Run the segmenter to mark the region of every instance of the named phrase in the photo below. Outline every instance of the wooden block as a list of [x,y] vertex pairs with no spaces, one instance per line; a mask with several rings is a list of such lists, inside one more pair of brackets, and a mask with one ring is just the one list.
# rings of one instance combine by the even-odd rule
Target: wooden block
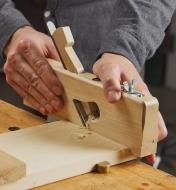
[[95,171],[99,173],[103,173],[108,174],[110,171],[110,163],[106,161],[98,163],[97,163],[95,167]]
[[[26,175],[26,167],[25,163],[6,153],[7,152],[0,151],[0,185],[2,185],[14,182],[20,179]],[[10,139],[9,140],[10,142]]]
[[[144,152],[149,155],[151,151],[152,152],[155,153],[157,147],[158,137],[158,113],[159,115],[158,108],[158,104],[156,99],[152,98],[145,101],[144,102],[144,108],[143,125],[143,137],[142,148],[141,152]],[[151,140],[152,139],[154,140]]]
[[121,157],[121,151],[128,148],[127,147],[102,136],[94,132],[91,132],[87,129],[71,123],[64,121],[55,122],[16,131],[2,134],[0,136],[0,150],[4,151],[9,154],[25,162],[27,168],[25,177],[13,183],[8,184],[0,186],[0,190],[12,190],[27,189],[35,187],[53,182],[75,176],[92,171],[94,167],[97,163],[102,162],[106,160],[112,165],[126,161],[131,160],[135,158],[132,154]]

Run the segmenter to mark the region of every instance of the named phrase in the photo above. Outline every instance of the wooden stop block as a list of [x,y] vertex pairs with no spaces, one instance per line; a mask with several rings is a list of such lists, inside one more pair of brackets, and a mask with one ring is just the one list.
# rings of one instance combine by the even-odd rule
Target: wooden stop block
[[25,176],[26,176],[26,167],[25,163],[6,153],[2,151],[0,151],[0,185],[2,185],[10,183],[18,180]]
[[95,167],[95,171],[99,173],[109,173],[110,171],[110,163],[106,161],[98,163],[97,163]]

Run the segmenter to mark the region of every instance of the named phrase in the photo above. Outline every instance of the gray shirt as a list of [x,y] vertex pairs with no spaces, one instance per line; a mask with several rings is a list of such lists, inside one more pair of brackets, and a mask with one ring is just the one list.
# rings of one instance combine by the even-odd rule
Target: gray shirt
[[75,40],[75,49],[86,71],[90,71],[96,59],[105,52],[109,52],[122,55],[126,57],[134,63],[138,70],[140,70],[144,64],[146,60],[150,58],[161,43],[165,34],[165,30],[170,22],[171,18],[176,7],[176,0],[47,0],[45,5],[45,1],[39,0],[14,0],[14,3],[10,0],[0,0],[0,54],[3,55],[3,49],[13,33],[19,28],[23,26],[32,24],[36,29],[46,33],[45,22],[50,19],[54,21],[57,26],[70,26]]

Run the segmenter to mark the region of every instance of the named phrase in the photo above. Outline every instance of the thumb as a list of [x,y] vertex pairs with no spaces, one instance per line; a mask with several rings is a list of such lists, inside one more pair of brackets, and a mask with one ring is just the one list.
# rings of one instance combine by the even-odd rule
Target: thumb
[[108,102],[113,103],[117,101],[121,98],[121,83],[120,85],[121,79],[120,74],[120,70],[117,64],[113,64],[111,67],[109,62],[108,64],[100,59],[94,64],[93,69],[94,74],[98,76],[102,82],[105,96],[108,101]]

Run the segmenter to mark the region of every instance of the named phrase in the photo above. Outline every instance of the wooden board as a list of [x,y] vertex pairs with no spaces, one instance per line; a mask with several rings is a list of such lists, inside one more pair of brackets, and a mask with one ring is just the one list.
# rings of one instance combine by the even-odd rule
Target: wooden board
[[0,133],[8,132],[9,130],[9,128],[14,127],[23,128],[30,127],[43,124],[47,122],[46,121],[40,117],[37,116],[28,112],[25,112],[25,111],[21,109],[16,109],[18,108],[1,100],[0,101],[0,115],[3,115],[3,117],[0,117]]
[[0,151],[0,186],[6,184],[11,183],[20,179],[23,177],[25,177],[26,172],[26,168],[25,163],[6,153],[2,151]]
[[18,181],[7,185],[1,186],[1,189],[11,189],[15,190],[31,188],[35,187],[56,181],[78,175],[85,173],[90,172],[93,168],[98,162],[107,161],[112,165],[123,162],[129,160],[134,159],[134,156],[129,152],[127,147],[123,145],[119,144],[86,129],[67,122],[61,121],[60,121],[20,130],[18,131],[6,133],[0,135],[0,149],[18,159],[22,160],[26,165],[26,177],[25,177]]
[[[121,164],[111,167],[111,171],[108,175],[93,173],[86,174],[57,182],[47,185],[36,188],[34,189],[37,190],[86,190],[112,190],[116,189],[121,190],[132,190],[137,189],[135,190],[149,189],[176,190],[176,178],[166,173],[153,168],[150,166],[143,163],[139,161],[129,161],[131,162]],[[30,113],[11,105],[4,101],[0,100],[0,119],[1,117],[0,126],[0,134],[8,131],[9,126],[10,128],[14,122],[16,126],[23,128],[33,126],[37,124],[41,124],[45,122],[44,120]]]

